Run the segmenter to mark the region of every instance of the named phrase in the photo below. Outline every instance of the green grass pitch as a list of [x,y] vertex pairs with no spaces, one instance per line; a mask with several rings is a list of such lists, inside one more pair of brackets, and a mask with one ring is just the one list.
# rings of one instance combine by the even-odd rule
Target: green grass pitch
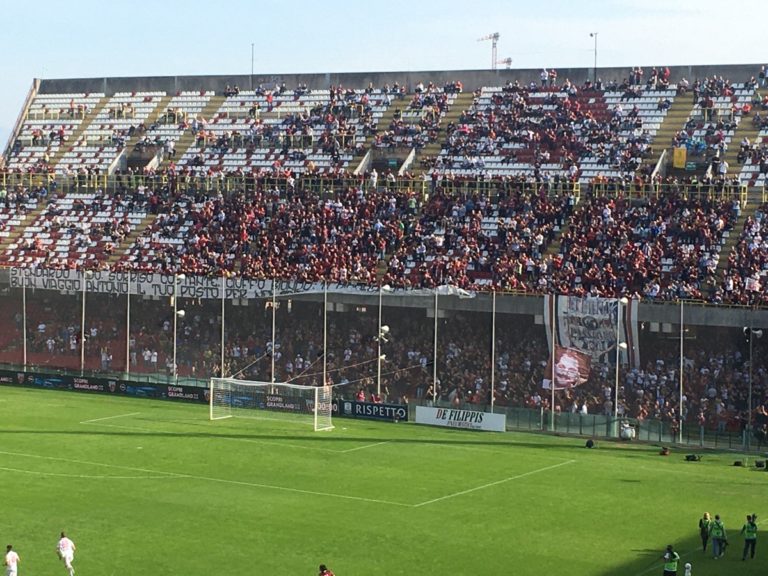
[[[597,449],[585,449],[584,440],[530,434],[469,432],[419,426],[336,419],[334,431],[314,433],[310,426],[271,420],[229,419],[210,423],[206,406],[7,387],[0,388],[0,536],[21,554],[20,576],[67,574],[53,551],[60,531],[65,530],[78,546],[75,563],[78,576],[118,576],[146,573],[162,575],[314,575],[324,562],[339,576],[404,575],[628,576],[661,575],[660,554],[669,542],[694,566],[693,576],[764,575],[768,566],[768,537],[759,533],[756,560],[742,562],[740,529],[748,512],[766,517],[768,473],[731,466],[737,454],[706,454],[700,463],[686,463],[680,450],[661,458],[656,446],[601,443]],[[716,561],[699,551],[697,520],[705,510],[723,516],[731,545],[725,558]]]

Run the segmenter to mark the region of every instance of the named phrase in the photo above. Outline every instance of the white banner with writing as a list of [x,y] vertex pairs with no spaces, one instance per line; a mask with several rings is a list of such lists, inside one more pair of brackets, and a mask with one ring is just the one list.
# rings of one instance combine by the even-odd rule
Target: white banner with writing
[[612,361],[615,356],[617,340],[627,344],[628,351],[621,354],[622,363],[629,362],[633,365],[638,365],[640,360],[637,314],[640,301],[632,299],[624,306],[615,298],[562,296],[544,295],[544,311],[545,323],[551,356],[553,345],[576,350],[590,356],[593,363]]
[[416,423],[473,430],[491,431],[502,432],[506,431],[506,415],[500,414],[458,409],[416,406]]

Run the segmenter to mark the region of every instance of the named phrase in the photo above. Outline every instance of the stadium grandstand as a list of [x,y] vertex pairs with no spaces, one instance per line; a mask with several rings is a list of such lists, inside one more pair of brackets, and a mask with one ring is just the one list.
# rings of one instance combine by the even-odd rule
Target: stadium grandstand
[[[218,376],[336,386],[340,395],[398,404],[433,403],[507,410],[510,426],[546,428],[546,413],[558,415],[561,429],[590,415],[593,428],[620,418],[634,423],[652,438],[694,441],[764,442],[768,428],[768,367],[761,327],[767,326],[765,277],[768,266],[766,175],[768,171],[768,91],[756,65],[609,69],[526,70],[34,80],[0,164],[0,305],[8,322],[0,341],[0,363],[10,370],[24,367],[89,375],[195,384]],[[580,349],[592,367],[581,385],[544,388],[560,346]]]

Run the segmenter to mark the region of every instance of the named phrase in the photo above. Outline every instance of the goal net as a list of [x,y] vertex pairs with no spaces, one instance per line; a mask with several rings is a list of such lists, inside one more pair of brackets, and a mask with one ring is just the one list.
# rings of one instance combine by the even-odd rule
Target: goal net
[[332,429],[332,388],[307,386],[285,383],[275,383],[241,380],[230,378],[212,378],[210,382],[210,391],[209,404],[211,420],[238,417],[288,420],[300,423],[312,423],[315,431],[328,430]]

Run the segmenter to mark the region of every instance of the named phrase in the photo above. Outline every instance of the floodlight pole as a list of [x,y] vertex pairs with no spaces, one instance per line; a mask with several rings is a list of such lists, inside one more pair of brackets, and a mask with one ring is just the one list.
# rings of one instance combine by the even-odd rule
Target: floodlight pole
[[130,308],[131,286],[131,272],[129,269],[128,274],[127,293],[126,316],[126,350],[125,373],[130,374]]
[[82,297],[81,298],[82,303],[81,316],[81,344],[80,373],[82,377],[84,373],[85,353],[85,346],[86,340],[85,327],[86,305],[86,281],[90,274],[90,272],[84,270],[82,275],[81,290]]
[[382,329],[383,294],[385,291],[390,292],[391,288],[387,285],[380,285],[379,288],[378,309],[377,356],[377,396],[381,398],[381,364],[382,366],[381,341],[383,336]]
[[323,380],[322,385],[323,387],[327,386],[327,357],[328,359],[327,350],[327,314],[328,300],[327,302],[328,289],[327,280],[324,281],[323,304],[323,352],[322,350],[323,358]]
[[747,449],[751,445],[752,425],[752,415],[753,403],[752,399],[753,385],[753,340],[757,335],[758,338],[762,336],[762,331],[756,331],[753,327],[753,318],[750,314],[749,341],[749,354],[750,358],[749,365],[749,372],[748,376],[749,380],[748,387],[748,411],[747,418],[746,443]]
[[225,367],[225,295],[226,291],[225,276],[226,275],[222,274],[221,283],[221,360],[220,358],[221,365],[220,374],[221,378],[226,378]]
[[621,344],[621,322],[623,307],[628,303],[628,299],[625,297],[617,298],[617,313],[616,336],[616,360],[615,373],[614,402],[613,424],[618,432],[618,410],[619,388],[619,372]]
[[22,283],[22,330],[23,352],[23,363],[24,369],[26,372],[27,360],[27,323],[26,300],[26,273],[24,269],[19,269],[21,273]]
[[439,291],[437,287],[435,288],[434,311],[434,329],[433,352],[433,399],[437,399],[438,395],[437,374],[437,361],[438,339],[438,303]]
[[250,89],[252,92],[253,88],[254,64],[254,44],[252,41],[251,46],[251,63],[250,84]]
[[598,47],[597,49],[598,32],[593,32],[589,35],[594,38],[594,57],[593,80],[593,88],[597,83],[597,61]]
[[273,276],[272,283],[272,329],[271,338],[272,342],[271,359],[271,383],[275,384],[275,365],[276,343],[276,278]]
[[680,347],[679,370],[679,404],[678,411],[679,415],[678,438],[678,443],[682,444],[683,434],[683,407],[684,373],[684,301],[680,300]]
[[182,274],[174,274],[173,305],[173,361],[172,370],[174,378],[174,382],[177,382],[178,378],[177,357],[177,332],[178,310],[177,302],[178,298],[178,280],[186,277]]
[[496,316],[496,290],[494,289],[492,293],[492,315],[491,338],[492,338],[491,345],[491,364],[490,387],[490,399],[491,413],[494,413],[495,397],[495,358],[496,350],[495,352]]
[[[753,340],[754,334],[752,329],[750,326],[749,337],[749,348],[750,360],[749,369],[748,400],[747,429],[747,448],[750,444],[751,438],[752,402],[752,390],[753,368]],[[752,320],[750,320],[750,324],[752,324]]]
[[551,356],[550,361],[551,365],[550,382],[550,395],[551,399],[550,410],[550,431],[554,433],[555,431],[555,389],[556,381],[555,374],[556,352],[557,332],[556,303],[557,295],[553,295],[551,299],[550,318],[552,327],[551,350]]

